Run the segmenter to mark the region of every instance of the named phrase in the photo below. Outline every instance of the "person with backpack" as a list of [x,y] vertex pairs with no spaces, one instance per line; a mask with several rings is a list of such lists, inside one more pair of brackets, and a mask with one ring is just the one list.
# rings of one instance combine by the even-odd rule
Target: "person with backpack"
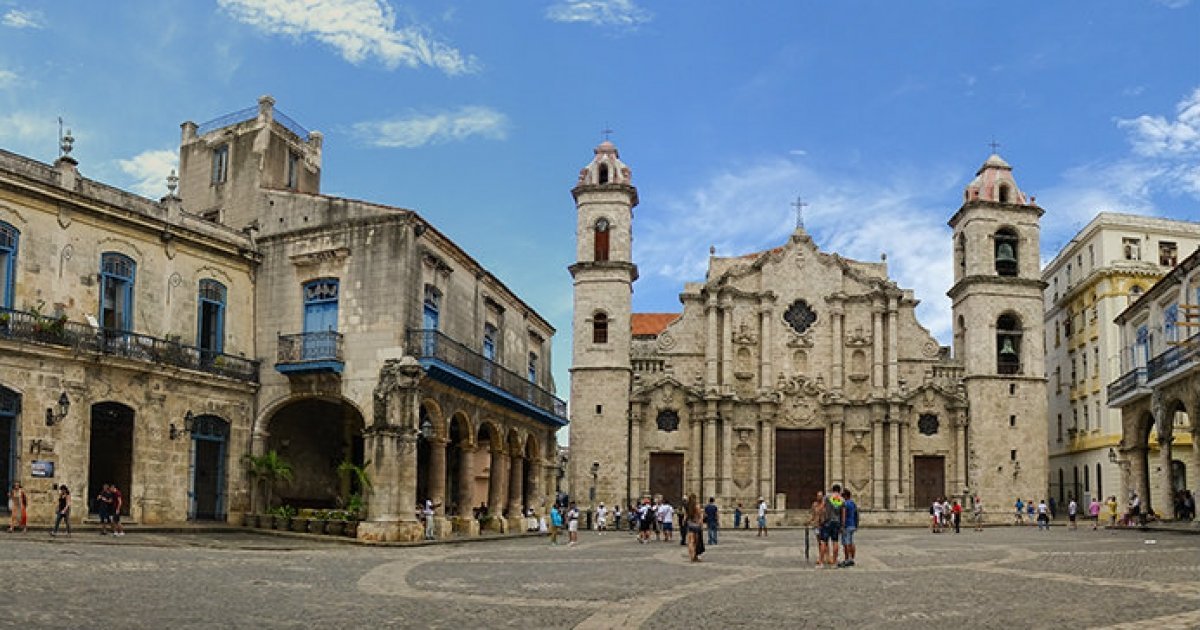
[[549,536],[551,545],[558,545],[558,537],[560,529],[563,524],[563,518],[558,505],[554,504],[551,509],[550,514],[550,519]]
[[818,531],[819,553],[824,565],[832,567],[837,564],[839,540],[843,521],[844,502],[841,496],[842,489],[840,484],[834,484],[824,500],[823,523]]

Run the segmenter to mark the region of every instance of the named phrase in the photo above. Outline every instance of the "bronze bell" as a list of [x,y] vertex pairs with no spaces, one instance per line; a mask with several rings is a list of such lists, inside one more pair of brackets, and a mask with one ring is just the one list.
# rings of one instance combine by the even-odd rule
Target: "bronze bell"
[[1000,352],[1001,355],[1015,356],[1016,352],[1011,337],[1004,337],[1002,342],[1002,346]]
[[1009,263],[1016,264],[1017,261],[1014,253],[1013,246],[1009,243],[1002,243],[998,245],[996,255],[996,261],[999,263]]

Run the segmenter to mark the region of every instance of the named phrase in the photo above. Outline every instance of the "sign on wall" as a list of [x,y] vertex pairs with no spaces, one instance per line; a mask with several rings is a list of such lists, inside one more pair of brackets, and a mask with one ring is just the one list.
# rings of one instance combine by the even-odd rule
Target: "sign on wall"
[[32,460],[31,465],[31,476],[34,478],[54,478],[54,461],[46,460]]

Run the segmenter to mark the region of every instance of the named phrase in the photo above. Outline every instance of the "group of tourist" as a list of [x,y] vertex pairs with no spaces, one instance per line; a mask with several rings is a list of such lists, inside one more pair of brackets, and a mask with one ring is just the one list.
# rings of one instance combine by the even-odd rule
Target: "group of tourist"
[[[849,489],[844,489],[838,484],[834,484],[829,493],[818,491],[810,509],[809,525],[816,528],[818,541],[818,558],[816,564],[816,568],[846,568],[855,566],[856,548],[854,541],[854,535],[858,526],[858,508]],[[840,541],[843,559],[838,561]]]
[[939,497],[934,499],[930,507],[930,517],[931,521],[930,528],[933,533],[940,533],[944,530],[952,527],[956,534],[960,532],[963,507],[957,499],[951,501],[943,497]]
[[1175,493],[1174,500],[1174,510],[1176,519],[1182,521],[1187,521],[1194,520],[1196,516],[1196,510],[1195,497],[1192,491],[1184,489],[1180,489]]
[[[125,531],[119,519],[125,504],[123,495],[114,483],[105,483],[95,498],[95,507],[100,520],[100,534],[104,535],[125,536]],[[21,484],[17,482],[12,484],[8,494],[8,506],[10,517],[10,524],[7,531],[11,533],[19,530],[23,533],[28,532],[28,516],[29,498]],[[65,532],[68,537],[72,534],[70,518],[72,507],[72,496],[69,488],[66,484],[55,486],[58,493],[56,500],[54,525],[49,534],[57,537],[61,525],[65,525]]]

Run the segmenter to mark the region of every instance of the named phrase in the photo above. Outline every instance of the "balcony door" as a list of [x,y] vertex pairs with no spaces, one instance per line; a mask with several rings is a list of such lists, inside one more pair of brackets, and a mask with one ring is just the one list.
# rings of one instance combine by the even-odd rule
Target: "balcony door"
[[322,279],[307,283],[304,288],[304,330],[305,336],[302,359],[312,360],[332,357],[333,343],[331,336],[318,334],[336,332],[338,325],[338,302],[339,284],[337,279]]
[[226,289],[224,285],[214,280],[201,280],[199,287],[198,336],[197,345],[201,352],[202,361],[206,364],[211,363],[215,356],[223,352],[224,317],[226,297]]
[[423,355],[432,357],[436,352],[436,332],[439,328],[441,292],[427,284],[424,289],[422,327],[425,331],[423,342]]
[[102,254],[101,267],[101,297],[100,322],[103,327],[110,330],[127,331],[132,329],[133,319],[132,314],[133,292],[136,266],[132,259],[119,253],[110,252]]

